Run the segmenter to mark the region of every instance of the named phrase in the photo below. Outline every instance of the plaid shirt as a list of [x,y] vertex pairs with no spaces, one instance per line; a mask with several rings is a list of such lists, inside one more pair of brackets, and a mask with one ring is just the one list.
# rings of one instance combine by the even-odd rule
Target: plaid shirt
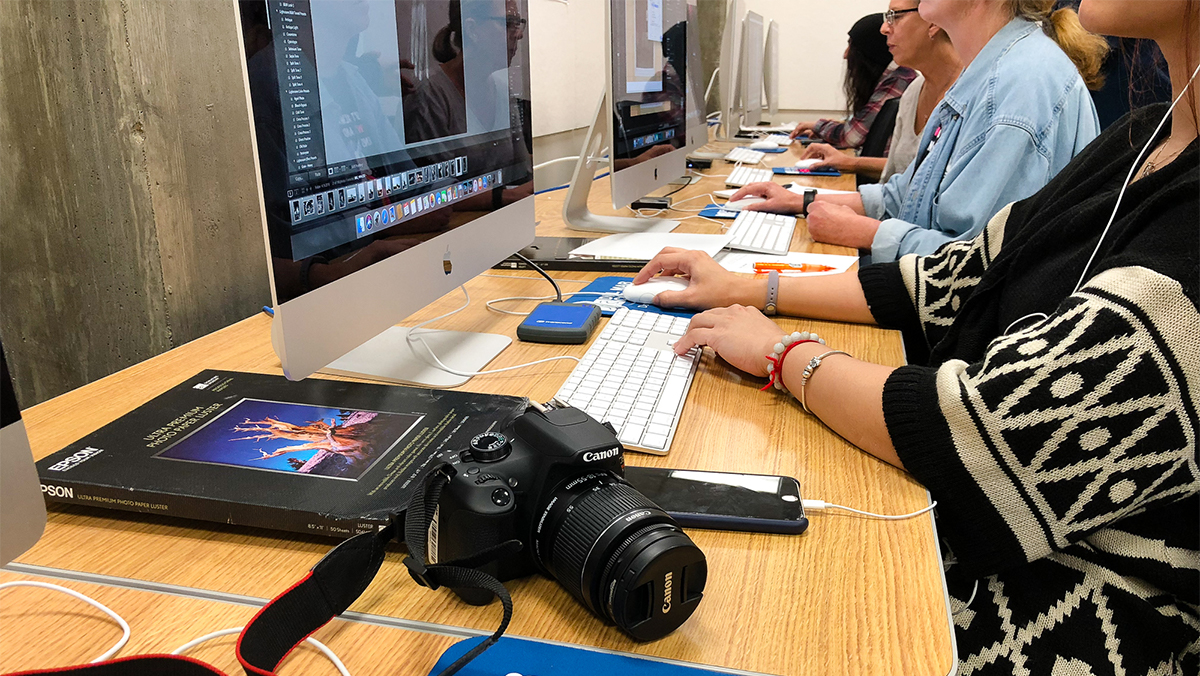
[[862,145],[875,118],[885,102],[891,99],[900,97],[917,74],[914,70],[899,66],[893,61],[884,72],[867,104],[856,111],[853,117],[845,121],[822,119],[815,124],[812,132],[815,137],[840,148],[857,148]]

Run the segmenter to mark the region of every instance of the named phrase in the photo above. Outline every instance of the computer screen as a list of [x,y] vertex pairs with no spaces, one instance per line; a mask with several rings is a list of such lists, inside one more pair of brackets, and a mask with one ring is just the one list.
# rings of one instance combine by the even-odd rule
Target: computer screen
[[[276,310],[276,348],[290,377],[304,377],[532,241],[532,144],[525,0],[240,0],[239,10]],[[300,359],[299,347],[319,353]]]
[[683,147],[686,129],[688,51],[687,44],[687,4],[685,0],[617,0],[611,3],[612,75],[614,130],[612,157],[616,159],[636,158],[654,146]]
[[609,185],[613,207],[619,209],[686,174],[686,154],[707,143],[707,122],[704,114],[698,19],[699,13],[696,0],[609,0],[606,16],[610,39],[606,52],[608,70],[596,117],[585,139],[563,208],[564,222],[572,229],[596,232],[637,232],[652,229],[671,229],[679,223],[665,219],[597,215],[590,212],[586,203],[597,165],[604,155],[612,173]]

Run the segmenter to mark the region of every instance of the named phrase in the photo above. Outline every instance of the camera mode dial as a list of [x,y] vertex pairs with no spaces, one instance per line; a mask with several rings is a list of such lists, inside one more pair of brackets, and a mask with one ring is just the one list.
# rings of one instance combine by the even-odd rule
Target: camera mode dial
[[472,457],[477,462],[495,462],[503,459],[511,453],[511,444],[505,435],[494,432],[487,432],[478,435],[471,439],[470,444]]

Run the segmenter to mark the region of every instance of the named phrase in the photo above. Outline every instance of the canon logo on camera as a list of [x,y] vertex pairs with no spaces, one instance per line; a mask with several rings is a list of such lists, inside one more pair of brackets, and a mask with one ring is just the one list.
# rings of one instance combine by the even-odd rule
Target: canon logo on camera
[[617,456],[621,451],[620,447],[615,447],[601,452],[587,452],[583,454],[582,459],[585,462],[594,462]]

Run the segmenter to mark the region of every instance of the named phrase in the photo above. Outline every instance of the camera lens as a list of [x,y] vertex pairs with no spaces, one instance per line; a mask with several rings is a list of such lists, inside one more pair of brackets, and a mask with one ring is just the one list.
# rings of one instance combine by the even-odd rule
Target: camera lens
[[572,479],[554,492],[534,527],[534,557],[565,588],[595,614],[610,621],[637,640],[653,640],[667,635],[692,615],[702,596],[707,572],[705,555],[666,513],[618,477],[610,472],[595,472]]

